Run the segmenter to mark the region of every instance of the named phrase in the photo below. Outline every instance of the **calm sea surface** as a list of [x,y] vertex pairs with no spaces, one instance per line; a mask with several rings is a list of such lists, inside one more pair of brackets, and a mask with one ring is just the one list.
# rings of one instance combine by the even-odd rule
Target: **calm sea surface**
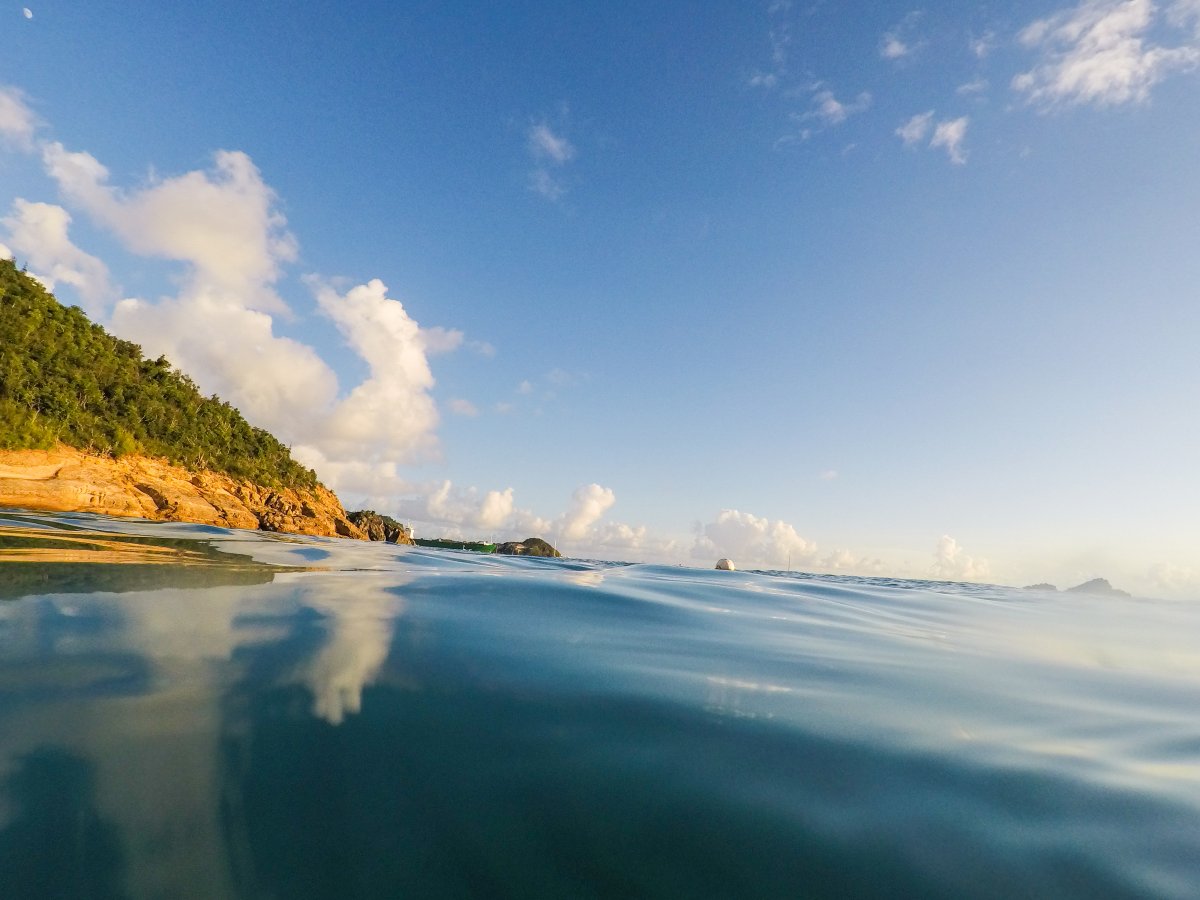
[[472,897],[491,898],[1200,897],[1200,605],[1032,592],[966,585],[512,558],[67,515],[0,515],[0,897]]

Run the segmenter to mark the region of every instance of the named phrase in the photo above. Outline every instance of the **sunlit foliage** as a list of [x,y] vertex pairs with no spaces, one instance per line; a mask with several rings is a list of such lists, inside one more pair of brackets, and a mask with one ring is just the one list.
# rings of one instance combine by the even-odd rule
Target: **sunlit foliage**
[[42,285],[17,268],[13,261],[0,259],[0,449],[51,449],[58,442],[91,452],[118,457],[128,454],[156,455],[193,470],[206,469],[269,486],[310,487],[316,484],[315,473],[292,460],[288,448],[264,430],[251,426],[234,407],[214,396],[206,399],[188,377],[173,367],[166,358],[144,359],[140,345],[115,338],[93,323],[77,308],[62,306]]

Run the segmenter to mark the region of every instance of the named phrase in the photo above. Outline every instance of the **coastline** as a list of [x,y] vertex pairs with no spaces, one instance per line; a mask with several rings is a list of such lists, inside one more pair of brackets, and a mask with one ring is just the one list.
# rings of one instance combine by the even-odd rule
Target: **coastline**
[[53,450],[0,450],[0,506],[54,512],[87,512],[160,521],[175,521],[272,532],[367,539],[367,535],[350,521],[343,506],[334,493],[318,484],[314,489],[271,488],[210,471],[190,471],[161,459],[130,455],[117,459],[89,454],[61,445]]

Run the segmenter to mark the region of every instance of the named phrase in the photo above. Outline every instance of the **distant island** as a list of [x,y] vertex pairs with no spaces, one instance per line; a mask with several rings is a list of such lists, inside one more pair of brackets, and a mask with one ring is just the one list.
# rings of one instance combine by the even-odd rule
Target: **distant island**
[[[1131,598],[1131,593],[1115,588],[1105,578],[1095,578],[1074,587],[1065,589],[1064,593],[1080,593],[1104,596]],[[1050,592],[1054,592],[1058,590],[1055,585],[1047,583],[1040,583],[1026,586],[1023,590],[1036,590]]]
[[540,538],[532,537],[519,542],[505,542],[498,544],[487,542],[465,541],[454,539],[414,539],[415,545],[431,548],[464,550],[483,553],[493,553],[503,555],[512,555],[557,558],[561,557],[561,553],[546,541]]

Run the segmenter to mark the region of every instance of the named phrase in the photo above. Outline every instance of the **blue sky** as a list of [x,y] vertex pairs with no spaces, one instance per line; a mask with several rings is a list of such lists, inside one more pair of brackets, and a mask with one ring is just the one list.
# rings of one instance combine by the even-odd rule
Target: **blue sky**
[[504,538],[543,534],[574,555],[708,565],[723,554],[746,566],[1066,585],[1099,575],[1144,594],[1192,596],[1200,589],[1197,364],[1200,196],[1200,4],[1193,0],[985,4],[638,4],[189,4],[40,3],[1,10],[7,51],[0,63],[0,244],[108,328],[171,360],[290,443],[351,506],[366,504],[416,524],[418,533]]

